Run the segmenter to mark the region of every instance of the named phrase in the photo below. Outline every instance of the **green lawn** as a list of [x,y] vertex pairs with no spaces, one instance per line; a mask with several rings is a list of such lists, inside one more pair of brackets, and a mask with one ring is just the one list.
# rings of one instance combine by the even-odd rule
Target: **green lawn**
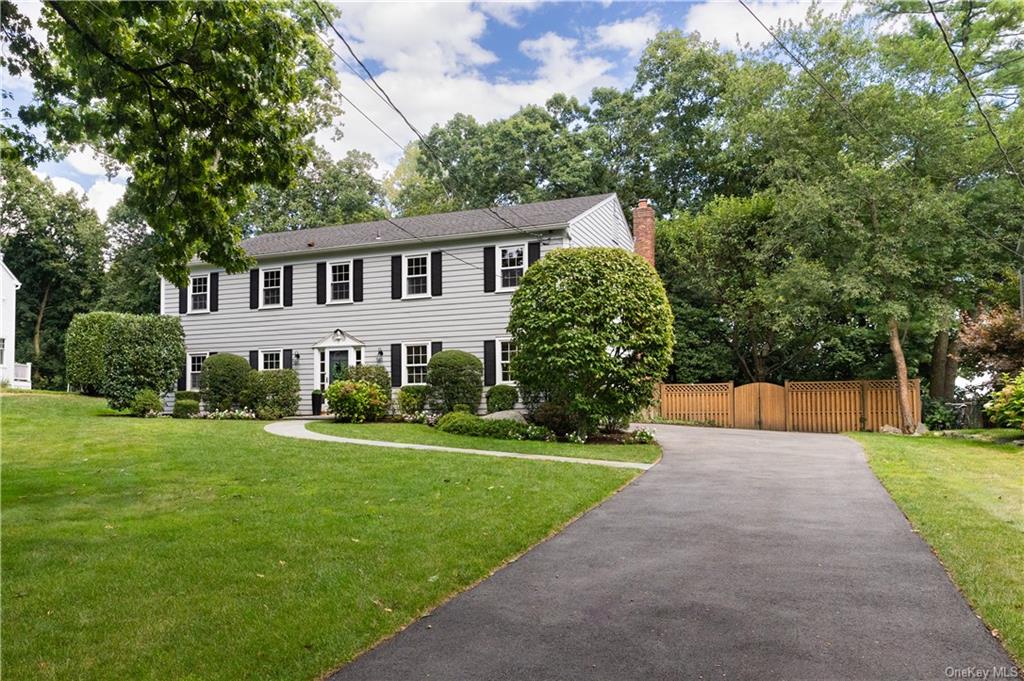
[[554,443],[539,441],[518,441],[449,434],[423,424],[403,423],[373,423],[353,424],[318,421],[310,424],[307,428],[321,433],[345,437],[404,443],[414,443],[472,449],[479,449],[582,458],[650,463],[657,461],[661,454],[660,446],[656,444],[643,445]]
[[263,423],[124,418],[106,414],[101,400],[39,393],[0,397],[2,450],[2,663],[6,679],[313,679],[336,667],[460,589],[464,589],[628,482],[637,472],[602,467],[351,446],[285,439],[262,432]]
[[933,547],[959,587],[990,628],[996,629],[1010,652],[1019,662],[1024,662],[1024,448],[935,437],[912,438],[863,433],[851,435],[865,447],[871,467],[922,537]]
[[984,429],[978,428],[976,429],[963,429],[947,431],[939,431],[936,435],[953,438],[976,439],[989,442],[1002,443],[1009,443],[1014,440],[1019,440],[1024,439],[1024,431],[1012,428],[990,428]]

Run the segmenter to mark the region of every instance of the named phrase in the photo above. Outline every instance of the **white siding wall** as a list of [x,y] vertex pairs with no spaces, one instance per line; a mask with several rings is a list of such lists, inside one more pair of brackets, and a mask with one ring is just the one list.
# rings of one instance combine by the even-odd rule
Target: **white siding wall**
[[4,339],[4,345],[3,360],[0,364],[0,381],[12,382],[14,378],[16,294],[18,284],[14,277],[4,265],[0,262],[0,338]]
[[574,247],[597,246],[617,246],[632,251],[633,247],[632,233],[623,213],[616,196],[612,196],[570,222],[568,230],[570,245]]
[[[424,244],[422,249],[389,250],[375,249],[352,250],[330,255],[324,253],[261,260],[261,266],[293,265],[293,307],[253,311],[249,307],[249,273],[219,275],[219,311],[182,316],[188,353],[210,352],[231,353],[248,358],[250,350],[290,349],[302,357],[292,366],[300,375],[302,399],[299,413],[311,412],[310,393],[315,388],[319,370],[318,360],[312,346],[338,328],[364,342],[363,364],[376,364],[378,350],[383,351],[383,367],[391,372],[390,346],[394,343],[442,341],[444,348],[466,350],[483,359],[483,342],[504,336],[509,314],[511,292],[484,293],[482,271],[460,261],[455,256],[483,268],[483,246],[525,242],[529,237],[519,240],[478,239],[456,243]],[[442,259],[442,297],[392,301],[391,297],[391,255],[426,252],[445,249]],[[316,262],[363,257],[364,265],[364,301],[357,303],[316,305]],[[163,281],[162,306],[165,314],[178,315],[178,290]],[[542,255],[563,243],[560,231],[541,247]],[[207,266],[196,266],[194,272],[217,271]]]

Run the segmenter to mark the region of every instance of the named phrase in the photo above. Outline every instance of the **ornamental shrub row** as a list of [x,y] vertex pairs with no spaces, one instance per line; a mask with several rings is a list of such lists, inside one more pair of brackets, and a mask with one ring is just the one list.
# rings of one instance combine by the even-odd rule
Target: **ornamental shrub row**
[[118,315],[109,321],[103,361],[104,369],[102,392],[112,409],[126,409],[139,392],[147,389],[163,395],[173,389],[186,359],[183,333],[179,318],[157,315]]
[[297,373],[291,369],[258,371],[250,370],[240,399],[243,406],[252,410],[259,420],[274,420],[292,415],[297,411],[300,400],[300,385]]
[[438,421],[436,427],[443,432],[454,434],[512,440],[553,440],[554,436],[550,430],[542,426],[526,424],[506,419],[487,420],[466,412],[454,411],[443,415]]
[[105,353],[110,327],[114,320],[124,316],[122,313],[99,311],[75,315],[68,328],[65,338],[66,372],[68,383],[85,395],[101,395],[106,376]]
[[390,404],[390,384],[386,393],[378,384],[365,381],[338,381],[331,383],[324,393],[324,398],[337,421],[359,423],[379,420],[387,415]]

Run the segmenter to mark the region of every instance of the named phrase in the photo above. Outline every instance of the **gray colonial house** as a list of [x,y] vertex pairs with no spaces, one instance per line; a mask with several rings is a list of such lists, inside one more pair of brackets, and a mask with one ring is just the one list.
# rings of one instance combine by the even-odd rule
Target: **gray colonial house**
[[[423,384],[430,355],[444,349],[461,349],[482,359],[486,386],[510,381],[508,363],[515,349],[506,331],[511,295],[530,266],[554,248],[592,246],[634,247],[634,238],[615,194],[602,195],[268,234],[245,240],[242,245],[257,263],[248,273],[229,274],[199,262],[192,267],[189,286],[180,289],[163,280],[161,288],[161,314],[181,316],[188,356],[178,389],[196,389],[204,361],[214,353],[233,353],[247,358],[255,370],[291,368],[299,374],[302,392],[301,413],[311,412],[311,391],[326,388],[344,366],[375,364],[389,369],[393,387]],[[653,212],[643,201],[634,212],[645,257],[653,261]]]

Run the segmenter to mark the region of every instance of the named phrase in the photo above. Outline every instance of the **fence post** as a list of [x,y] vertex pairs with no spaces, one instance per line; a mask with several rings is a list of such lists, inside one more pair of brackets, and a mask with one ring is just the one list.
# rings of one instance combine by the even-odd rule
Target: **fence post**
[[788,432],[792,431],[792,420],[790,408],[790,389],[789,384],[790,382],[787,378],[784,382],[784,403],[786,426],[786,431]]
[[863,379],[859,380],[860,388],[860,430],[863,432],[867,430],[868,413],[867,408],[867,387],[868,381]]
[[736,428],[735,421],[736,412],[735,403],[735,396],[734,381],[728,381],[729,391],[730,416],[729,421],[730,423],[729,428]]

